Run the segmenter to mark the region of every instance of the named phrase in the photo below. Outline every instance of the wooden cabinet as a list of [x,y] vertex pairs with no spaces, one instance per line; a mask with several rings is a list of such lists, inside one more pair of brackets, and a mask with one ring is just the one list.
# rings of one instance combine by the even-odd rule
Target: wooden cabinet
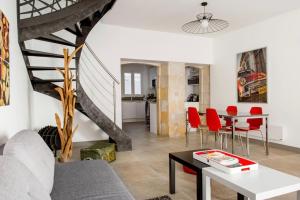
[[134,103],[130,101],[123,101],[122,104],[122,117],[123,121],[125,119],[130,119],[135,118],[136,114],[136,107]]
[[145,101],[140,101],[142,102],[136,102],[136,118],[140,119],[144,119],[145,117]]

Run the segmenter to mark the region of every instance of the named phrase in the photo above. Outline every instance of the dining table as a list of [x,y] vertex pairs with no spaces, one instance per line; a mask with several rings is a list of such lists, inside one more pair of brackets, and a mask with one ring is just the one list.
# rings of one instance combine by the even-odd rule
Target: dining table
[[265,124],[264,122],[265,128],[265,135],[266,133],[265,141],[266,147],[265,151],[266,155],[269,155],[269,139],[268,124],[268,120],[269,114],[265,113],[261,114],[255,114],[255,115],[245,112],[240,112],[233,114],[229,113],[226,111],[217,111],[218,114],[220,118],[226,119],[230,119],[232,123],[231,124],[231,129],[232,135],[231,133],[232,140],[232,144],[231,148],[233,154],[234,152],[234,140],[236,129],[236,121],[240,120],[241,119],[254,119],[261,118],[265,120]]
[[[236,126],[236,121],[243,119],[253,119],[262,118],[265,122],[264,121],[265,133],[266,137],[265,138],[265,145],[266,143],[265,154],[268,155],[269,155],[269,140],[268,121],[269,113],[257,114],[255,115],[245,112],[229,113],[226,111],[217,111],[218,114],[220,118],[226,119],[230,119],[232,123],[231,128],[231,135],[232,141],[231,152],[234,153],[234,139],[237,127]],[[188,122],[187,113],[186,115],[186,132],[188,128]],[[207,114],[204,112],[200,112],[199,110],[199,115],[204,116]]]

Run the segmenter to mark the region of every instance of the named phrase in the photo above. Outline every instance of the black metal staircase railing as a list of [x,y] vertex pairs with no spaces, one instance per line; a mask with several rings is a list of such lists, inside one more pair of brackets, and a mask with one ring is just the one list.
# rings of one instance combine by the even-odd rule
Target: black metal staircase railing
[[78,2],[80,0],[18,0],[18,8],[20,9],[19,13],[20,15],[20,19],[32,18],[33,17],[39,16],[50,13],[55,12],[74,4]]

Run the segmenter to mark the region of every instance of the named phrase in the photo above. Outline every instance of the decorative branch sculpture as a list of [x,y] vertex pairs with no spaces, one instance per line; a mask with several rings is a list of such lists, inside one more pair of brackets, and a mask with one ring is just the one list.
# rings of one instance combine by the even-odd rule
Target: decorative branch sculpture
[[59,93],[61,100],[63,111],[63,125],[59,116],[56,112],[55,117],[56,122],[61,143],[61,150],[59,158],[59,162],[65,162],[71,159],[73,146],[72,139],[74,134],[78,127],[78,124],[73,130],[73,123],[75,111],[75,107],[76,99],[75,91],[72,86],[72,81],[74,77],[69,67],[72,60],[76,53],[81,49],[83,45],[74,50],[70,56],[68,49],[63,49],[64,55],[64,70],[56,69],[63,75],[64,81],[63,88],[58,87],[54,89]]

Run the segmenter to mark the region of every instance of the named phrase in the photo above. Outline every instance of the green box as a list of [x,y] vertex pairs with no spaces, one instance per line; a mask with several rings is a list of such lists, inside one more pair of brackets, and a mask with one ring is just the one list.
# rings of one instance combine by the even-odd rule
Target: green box
[[115,145],[114,143],[110,143],[107,141],[100,141],[102,142],[98,142],[91,146],[80,150],[80,154],[81,160],[105,160],[109,162],[115,161],[116,159]]

